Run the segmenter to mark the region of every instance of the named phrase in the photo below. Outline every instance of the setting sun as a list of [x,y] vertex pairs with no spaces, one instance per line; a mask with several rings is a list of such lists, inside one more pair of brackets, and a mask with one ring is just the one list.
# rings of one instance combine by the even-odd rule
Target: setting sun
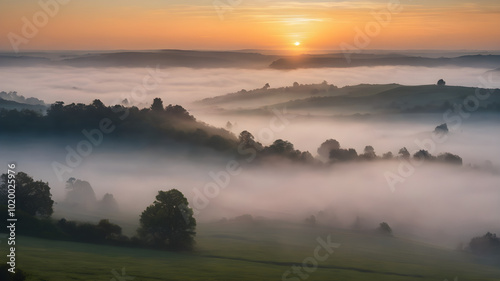
[[297,42],[294,43],[295,46],[299,46],[301,43],[297,41]]

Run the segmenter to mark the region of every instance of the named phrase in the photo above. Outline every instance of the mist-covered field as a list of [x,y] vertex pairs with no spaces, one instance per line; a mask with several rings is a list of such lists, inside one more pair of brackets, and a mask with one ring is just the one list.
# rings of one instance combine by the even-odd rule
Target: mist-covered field
[[[35,63],[30,65],[0,67],[0,88],[4,98],[22,107],[30,104],[29,97],[38,98],[46,109],[32,115],[4,114],[0,135],[0,168],[15,162],[17,172],[25,172],[34,179],[48,183],[54,204],[51,219],[93,223],[106,219],[120,226],[126,236],[135,238],[143,211],[152,204],[159,190],[178,189],[186,198],[198,224],[193,253],[164,252],[131,247],[113,248],[101,245],[83,246],[69,239],[48,241],[25,237],[19,238],[19,267],[33,275],[30,280],[107,280],[111,269],[124,267],[139,280],[244,280],[243,275],[249,280],[315,280],[440,280],[460,276],[460,280],[494,280],[500,276],[497,255],[492,259],[475,256],[469,249],[470,239],[489,233],[500,233],[500,146],[499,75],[490,68],[441,65],[435,67],[404,65],[367,66],[340,68],[321,67],[280,70],[267,67],[181,67],[158,64],[149,66],[56,65]],[[292,264],[299,263],[314,251],[317,237],[332,235],[341,246],[328,260],[319,262],[308,275],[287,279],[283,275]],[[95,122],[85,117],[91,109],[100,114],[131,114],[109,116],[114,129],[107,133],[99,119]],[[322,155],[318,148],[328,139],[337,140],[340,146]],[[334,158],[334,151],[356,150],[356,157],[348,160]],[[460,165],[452,165],[441,160],[445,152],[460,159]],[[252,134],[253,146],[243,149],[242,131]],[[391,235],[378,234],[382,222],[391,226]],[[421,150],[431,154],[425,161],[416,156]],[[436,126],[447,123],[446,133],[436,132]],[[154,109],[154,98],[161,98],[162,108]],[[440,78],[446,81],[446,86],[435,85]],[[277,140],[286,140],[285,148],[279,146]],[[401,152],[403,147],[409,152],[408,158]]]

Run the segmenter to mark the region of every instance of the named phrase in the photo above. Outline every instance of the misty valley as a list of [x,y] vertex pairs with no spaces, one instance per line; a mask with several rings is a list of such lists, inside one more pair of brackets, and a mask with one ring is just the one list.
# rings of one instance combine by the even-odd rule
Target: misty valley
[[499,54],[416,52],[351,54],[350,64],[341,53],[293,56],[277,52],[164,50],[115,52],[28,52],[16,55],[0,54],[0,185],[2,220],[9,223],[0,230],[2,280],[500,280],[500,171],[500,93]]

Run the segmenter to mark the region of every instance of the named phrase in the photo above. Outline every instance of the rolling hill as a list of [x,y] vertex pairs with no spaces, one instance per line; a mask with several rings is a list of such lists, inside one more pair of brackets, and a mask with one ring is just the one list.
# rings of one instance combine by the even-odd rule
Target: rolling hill
[[[377,85],[363,84],[338,88],[332,85],[323,84],[300,85],[271,89],[260,89],[249,91],[242,91],[199,101],[198,104],[215,107],[231,112],[261,111],[270,108],[286,108],[290,111],[313,114],[320,111],[324,114],[333,114],[401,113],[410,112],[414,113],[425,112],[444,112],[455,104],[463,104],[467,102],[474,103],[468,99],[480,94],[479,110],[486,111],[498,111],[500,103],[500,89],[479,89],[470,87],[429,85],[407,86],[395,84]],[[471,104],[471,108],[477,105]]]

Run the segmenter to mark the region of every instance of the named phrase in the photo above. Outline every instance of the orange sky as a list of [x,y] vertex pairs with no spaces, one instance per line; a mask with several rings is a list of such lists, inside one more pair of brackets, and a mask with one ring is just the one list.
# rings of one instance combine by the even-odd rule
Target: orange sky
[[[252,0],[162,1],[140,1],[124,0],[120,1],[72,0],[65,4],[59,4],[53,15],[47,15],[37,1],[18,0],[14,1],[3,1],[1,5],[0,30],[1,35],[0,50],[13,51],[13,44],[20,51],[37,50],[53,50],[156,49],[218,49],[222,50],[239,49],[278,49],[303,51],[324,50],[335,50],[347,45],[367,49],[468,49],[499,50],[500,43],[500,1],[494,0],[474,1],[459,1],[401,0],[397,8],[389,9],[388,3],[397,1],[288,1]],[[32,34],[22,33],[27,24],[21,19],[26,18],[30,23],[34,23],[34,15],[38,15],[38,26]],[[373,11],[391,15],[390,19],[382,26],[373,15]],[[355,44],[360,37],[364,38],[363,44]],[[43,0],[47,2],[57,3],[56,0]],[[300,46],[295,46],[294,42],[300,42]]]

